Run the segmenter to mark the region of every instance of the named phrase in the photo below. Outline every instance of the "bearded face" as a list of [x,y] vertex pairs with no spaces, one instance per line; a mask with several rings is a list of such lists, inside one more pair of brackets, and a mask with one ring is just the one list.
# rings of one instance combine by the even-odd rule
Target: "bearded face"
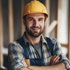
[[33,37],[37,37],[41,35],[43,33],[45,25],[45,18],[44,14],[40,13],[34,13],[32,14],[28,14],[26,17],[25,28],[26,26],[26,31],[29,35]]
[[[43,28],[41,27],[37,27],[33,26],[29,28],[31,29],[29,29],[26,24],[26,30],[29,35],[33,37],[37,37],[41,35],[43,33],[44,29],[44,26]],[[37,31],[38,30],[40,31]]]

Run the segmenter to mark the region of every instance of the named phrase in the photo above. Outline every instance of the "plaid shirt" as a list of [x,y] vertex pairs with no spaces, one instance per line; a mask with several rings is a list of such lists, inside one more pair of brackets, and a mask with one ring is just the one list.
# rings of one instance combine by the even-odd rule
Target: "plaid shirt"
[[[24,50],[20,44],[16,41],[15,41],[11,43],[10,43],[8,48],[8,52],[9,60],[10,70],[21,70],[24,66],[21,62],[22,59],[26,59],[24,55]],[[63,62],[65,65],[67,69],[68,70],[70,70],[70,61],[63,55],[61,51],[61,47],[57,40],[58,39],[52,38],[50,38],[53,44],[54,44],[53,49],[53,55],[59,55],[60,57],[60,58],[59,62]],[[39,59],[40,58],[38,53],[32,45],[28,40],[25,35],[25,33],[22,38],[23,38],[23,43],[25,44],[29,57],[29,59]],[[48,45],[46,41],[43,36],[43,34],[41,38],[43,39],[41,39],[42,41],[42,54],[44,61],[45,66],[49,65],[50,63],[50,58],[51,56]]]

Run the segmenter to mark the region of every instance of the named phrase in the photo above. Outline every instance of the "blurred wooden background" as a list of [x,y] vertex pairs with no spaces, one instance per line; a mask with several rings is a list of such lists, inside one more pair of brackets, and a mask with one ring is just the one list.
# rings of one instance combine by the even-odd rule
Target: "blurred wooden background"
[[[8,59],[8,44],[13,41],[21,37],[22,36],[24,31],[25,31],[25,27],[23,25],[22,15],[24,6],[29,2],[32,0],[0,0],[0,68],[5,69],[9,70],[8,69],[8,61],[7,63]],[[45,29],[43,35],[44,33],[44,36],[57,38],[60,43],[62,47],[62,51],[66,57],[70,60],[70,50],[69,52],[70,48],[70,26],[69,28],[70,24],[70,0],[38,0],[41,2],[46,6],[49,16],[50,17],[46,20],[46,24]]]

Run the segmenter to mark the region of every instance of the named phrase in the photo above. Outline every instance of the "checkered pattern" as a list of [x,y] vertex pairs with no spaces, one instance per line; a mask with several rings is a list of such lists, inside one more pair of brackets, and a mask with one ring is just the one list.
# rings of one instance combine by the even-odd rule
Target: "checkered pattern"
[[[22,59],[26,59],[27,58],[23,55],[26,54],[26,55],[28,54],[24,53],[24,50],[20,44],[16,41],[15,41],[11,43],[10,43],[8,48],[9,52],[8,50],[9,61],[10,69],[13,70],[20,70],[24,67],[22,63],[21,62]],[[70,70],[70,61],[63,55],[61,51],[61,47],[57,40],[58,39],[52,38],[50,38],[52,42],[52,44],[53,44],[55,45],[51,47],[53,47],[53,55],[59,55],[60,56],[60,60],[59,61],[64,63],[67,69]],[[32,45],[28,40],[25,35],[25,32],[22,38],[23,39],[23,43],[25,46],[27,50],[29,56],[28,56],[30,60],[31,59],[42,59],[40,58],[38,53]],[[43,34],[41,38],[42,44],[42,54],[43,58],[42,56],[45,66],[46,66],[50,64],[50,57],[52,56],[49,50],[48,44],[47,43],[43,36]]]

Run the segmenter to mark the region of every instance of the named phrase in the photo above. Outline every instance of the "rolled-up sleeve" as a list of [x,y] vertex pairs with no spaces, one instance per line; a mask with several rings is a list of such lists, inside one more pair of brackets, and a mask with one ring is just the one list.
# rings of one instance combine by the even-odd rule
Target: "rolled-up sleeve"
[[21,62],[22,59],[24,59],[23,52],[24,52],[21,46],[15,42],[13,42],[9,44],[8,49],[8,58],[10,70],[22,70],[23,66],[24,67],[22,63]]
[[60,61],[59,59],[60,64],[62,61],[65,65],[67,69],[68,70],[70,70],[70,62],[67,57],[63,54],[61,50],[61,46],[57,39],[53,39],[54,46],[53,49],[53,55],[59,55],[60,57]]

